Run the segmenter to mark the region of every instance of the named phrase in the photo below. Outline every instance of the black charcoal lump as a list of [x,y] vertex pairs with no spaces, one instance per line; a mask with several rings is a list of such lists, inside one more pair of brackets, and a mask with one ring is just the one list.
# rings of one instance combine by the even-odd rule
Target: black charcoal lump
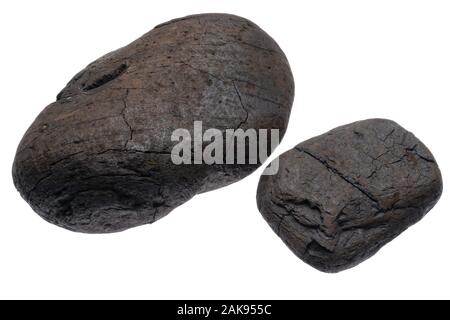
[[290,249],[301,259],[312,266],[324,272],[337,272],[353,267],[372,256],[382,247],[421,219],[430,211],[440,198],[443,188],[441,174],[435,159],[427,147],[412,134],[393,121],[381,119],[372,119],[343,126],[299,144],[294,148],[279,157],[279,169],[278,174],[262,176],[258,187],[257,202],[260,211],[271,227]]
[[19,145],[13,167],[13,177],[16,188],[35,211],[47,221],[70,230],[89,233],[103,233],[120,231],[141,225],[155,222],[197,194],[219,188],[242,179],[258,168],[259,164],[211,165],[205,164],[179,165],[170,159],[174,144],[171,138],[175,130],[184,129],[191,131],[195,122],[201,122],[204,129],[216,129],[223,133],[228,129],[278,129],[282,138],[286,129],[294,95],[294,83],[288,61],[280,48],[270,36],[249,20],[228,14],[202,14],[182,18],[163,23],[130,44],[96,60],[76,75],[59,94],[56,101],[47,106],[31,125]]

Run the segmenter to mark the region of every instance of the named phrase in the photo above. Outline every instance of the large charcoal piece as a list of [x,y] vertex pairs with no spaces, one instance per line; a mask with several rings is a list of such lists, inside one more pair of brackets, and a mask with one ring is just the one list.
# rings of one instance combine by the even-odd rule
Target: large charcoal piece
[[378,250],[424,216],[437,202],[442,192],[442,178],[435,160],[429,150],[411,133],[390,120],[374,119],[354,123],[337,128],[325,134],[302,143],[279,157],[280,168],[278,174],[273,176],[263,176],[259,183],[257,201],[259,209],[272,228],[293,252],[304,261],[321,271],[336,272],[352,267],[375,254]]
[[49,222],[74,231],[93,233],[113,232],[154,222],[199,193],[225,186],[250,174],[259,165],[186,165],[174,165],[171,160],[172,143],[171,136],[175,129],[182,128],[192,130],[194,121],[202,121],[204,130],[214,128],[221,130],[243,128],[280,129],[280,137],[285,133],[294,94],[293,78],[286,57],[273,39],[252,22],[236,16],[221,14],[205,14],[185,17],[162,24],[129,45],[104,56],[92,63],[74,77],[51,104],[44,109],[28,130],[18,148],[13,167],[14,183],[21,194],[37,213]]

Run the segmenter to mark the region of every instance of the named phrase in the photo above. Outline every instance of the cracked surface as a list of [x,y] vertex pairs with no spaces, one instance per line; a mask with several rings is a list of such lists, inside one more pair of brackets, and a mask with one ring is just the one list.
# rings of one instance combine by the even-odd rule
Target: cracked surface
[[300,258],[317,269],[327,272],[338,272],[357,265],[374,254],[382,247],[424,216],[438,201],[442,192],[442,180],[439,168],[431,152],[411,133],[392,121],[380,119],[373,119],[358,122],[337,128],[325,134],[302,143],[279,157],[280,170],[276,176],[262,176],[258,188],[257,201],[259,210],[272,228],[291,250]]
[[169,157],[173,146],[171,135],[176,128],[185,128],[192,131],[194,121],[203,121],[203,128],[230,129],[234,128],[279,129],[281,138],[286,130],[294,93],[294,84],[288,61],[274,40],[252,22],[236,16],[220,14],[205,14],[181,18],[162,24],[127,46],[108,54],[93,62],[75,76],[58,95],[56,101],[44,109],[28,130],[19,145],[13,167],[13,181],[24,198],[38,214],[48,221],[74,231],[93,233],[113,232],[156,221],[197,194],[219,188],[243,178],[256,169],[259,165],[173,165]]

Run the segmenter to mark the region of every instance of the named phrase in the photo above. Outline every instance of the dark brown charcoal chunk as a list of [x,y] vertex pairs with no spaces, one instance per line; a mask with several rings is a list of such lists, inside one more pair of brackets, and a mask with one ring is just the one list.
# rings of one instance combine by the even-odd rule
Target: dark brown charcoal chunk
[[380,119],[372,119],[343,126],[302,143],[279,157],[279,173],[273,176],[262,176],[258,187],[257,202],[260,211],[271,227],[294,253],[305,262],[322,271],[329,272],[337,272],[355,266],[376,253],[379,249],[422,218],[437,202],[442,192],[442,180],[439,168],[431,152],[415,136],[392,121]]
[[156,221],[198,193],[222,187],[243,178],[256,169],[259,165],[173,165],[170,154],[175,143],[171,141],[172,132],[179,127],[192,130],[194,121],[203,121],[203,129],[279,129],[282,137],[286,129],[294,94],[294,83],[287,59],[274,40],[252,22],[236,16],[221,14],[205,14],[185,17],[162,24],[129,45],[106,55],[92,63],[74,77],[57,97],[57,101],[45,108],[28,130],[18,148],[13,167],[14,183],[24,198],[38,214],[48,221],[70,230],[91,233],[113,232]]

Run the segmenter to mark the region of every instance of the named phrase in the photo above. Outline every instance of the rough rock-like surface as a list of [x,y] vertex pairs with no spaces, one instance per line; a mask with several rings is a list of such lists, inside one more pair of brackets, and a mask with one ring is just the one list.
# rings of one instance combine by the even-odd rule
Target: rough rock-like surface
[[192,130],[194,121],[203,121],[203,128],[231,129],[235,128],[280,129],[281,137],[286,130],[294,93],[294,82],[287,59],[274,40],[252,22],[236,16],[221,14],[204,14],[181,18],[160,25],[127,46],[101,57],[76,75],[59,94],[56,101],[45,108],[26,133],[18,148],[13,167],[13,178],[17,189],[36,212],[49,222],[74,231],[93,233],[113,232],[154,222],[199,193],[225,186],[250,174],[259,165],[173,165],[170,156],[173,145],[170,134],[179,127]]
[[259,184],[257,198],[258,208],[271,227],[292,251],[305,262],[322,271],[329,272],[337,272],[354,266],[376,253],[379,249],[413,224],[419,221],[437,202],[442,192],[442,180],[440,171],[432,154],[415,136],[392,121],[379,119],[372,119],[343,126],[299,144],[293,149],[280,156],[279,160],[280,168],[277,175],[262,177]]

